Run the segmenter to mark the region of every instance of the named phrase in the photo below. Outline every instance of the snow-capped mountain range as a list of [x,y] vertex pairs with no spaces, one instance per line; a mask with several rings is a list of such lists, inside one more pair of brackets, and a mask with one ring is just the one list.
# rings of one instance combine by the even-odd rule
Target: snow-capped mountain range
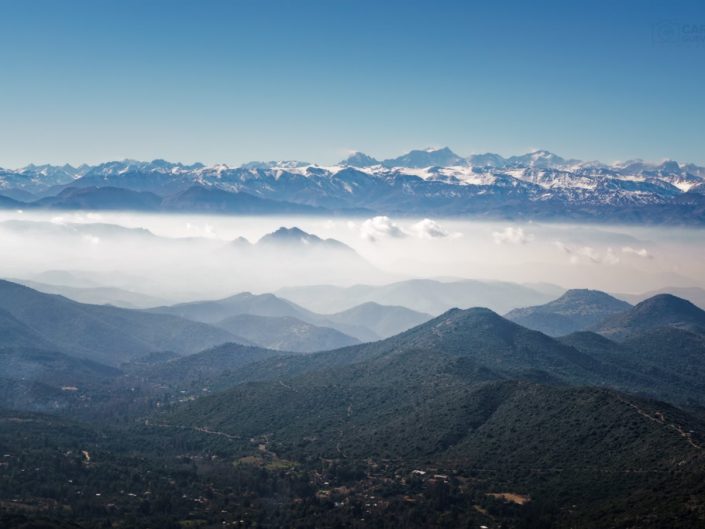
[[[101,209],[101,202],[109,195],[110,208],[130,207],[130,201],[139,195],[140,208],[219,211],[237,213],[239,203],[267,204],[268,213],[284,203],[289,212],[359,211],[390,214],[467,215],[490,217],[535,218],[586,218],[634,221],[703,223],[705,215],[705,167],[671,161],[648,163],[640,160],[609,164],[566,159],[544,150],[509,157],[488,153],[462,157],[447,148],[411,150],[398,158],[382,160],[357,152],[335,165],[327,166],[296,161],[252,162],[236,167],[197,164],[187,165],[159,160],[144,162],[131,160],[115,161],[93,166],[29,166],[15,170],[0,170],[0,203],[12,208],[17,204],[34,207]],[[193,187],[211,191],[194,193]]]

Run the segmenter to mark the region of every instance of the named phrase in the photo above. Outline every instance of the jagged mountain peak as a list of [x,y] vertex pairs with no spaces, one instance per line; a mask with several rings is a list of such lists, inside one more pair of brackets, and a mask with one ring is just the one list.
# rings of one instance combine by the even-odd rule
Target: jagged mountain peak
[[296,246],[302,248],[317,249],[322,248],[355,252],[352,248],[337,240],[333,239],[323,239],[314,234],[308,233],[295,226],[289,228],[285,227],[281,227],[271,233],[264,235],[257,243],[257,245],[263,247],[283,245],[289,246]]
[[387,167],[398,167],[421,168],[436,166],[448,166],[463,165],[467,162],[447,147],[437,148],[429,147],[429,148],[418,150],[412,150],[407,153],[396,158],[388,159],[381,162]]
[[375,166],[381,164],[378,160],[362,152],[357,151],[350,154],[347,158],[339,163],[343,166],[358,167],[362,168]]
[[[556,168],[561,167],[567,164],[567,160],[545,149],[540,149],[538,150],[534,150],[525,154],[516,156],[512,156],[507,159],[508,163],[511,165],[525,166],[533,168]],[[571,162],[578,162],[575,160],[571,160]]]

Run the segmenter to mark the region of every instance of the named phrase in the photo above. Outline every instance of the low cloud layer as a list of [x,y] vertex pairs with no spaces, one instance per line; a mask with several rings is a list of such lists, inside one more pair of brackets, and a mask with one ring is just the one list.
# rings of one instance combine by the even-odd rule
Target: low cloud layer
[[[566,287],[586,287],[618,292],[641,292],[675,286],[703,286],[702,263],[705,258],[705,231],[632,227],[591,226],[511,222],[475,222],[457,218],[335,217],[240,217],[224,215],[147,215],[119,212],[26,212],[4,211],[0,213],[0,277],[64,284],[64,280],[47,279],[40,274],[49,271],[68,271],[80,279],[76,287],[108,286],[175,301],[225,297],[241,291],[267,292],[294,285],[333,284],[345,285],[390,282],[416,277],[460,277],[522,282],[547,282]],[[299,228],[325,239],[335,239],[351,247],[371,266],[363,267],[350,251],[330,259],[306,259],[306,252],[272,252],[263,258],[261,252],[242,254],[251,245],[242,243],[242,236],[253,243],[283,226]]]
[[616,265],[620,263],[620,258],[613,249],[609,246],[603,253],[591,246],[574,246],[566,244],[560,241],[556,241],[555,245],[565,253],[569,255],[571,264],[577,264],[583,260],[596,264]]
[[494,243],[499,245],[504,244],[526,244],[530,242],[534,239],[533,235],[525,232],[523,228],[509,226],[500,231],[496,231],[492,233]]
[[641,258],[650,259],[654,257],[644,248],[637,249],[629,246],[624,246],[621,250],[623,253],[636,256]]
[[[387,216],[377,216],[363,221],[359,228],[361,237],[366,240],[372,242],[376,242],[386,238],[400,239],[410,237],[421,239],[428,239],[457,238],[463,235],[456,232],[451,233],[447,230],[436,221],[428,218],[425,218],[405,228]],[[350,229],[356,229],[356,224],[351,222],[347,224]]]

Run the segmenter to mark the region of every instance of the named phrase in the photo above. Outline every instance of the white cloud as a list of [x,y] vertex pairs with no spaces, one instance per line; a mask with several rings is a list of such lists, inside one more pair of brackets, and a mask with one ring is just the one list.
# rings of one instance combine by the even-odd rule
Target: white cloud
[[100,243],[101,241],[100,237],[88,234],[82,236],[83,240],[93,245],[101,244]]
[[456,238],[463,235],[459,233],[450,233],[434,220],[426,218],[412,225],[410,230],[418,237],[424,239],[442,238],[451,237]]
[[585,247],[580,247],[574,250],[577,254],[586,258],[595,263],[599,263],[601,261],[600,254],[593,248],[589,246],[583,246]]
[[51,223],[60,225],[73,224],[90,223],[102,221],[103,217],[100,213],[92,213],[71,213],[64,215],[55,216],[50,219]]
[[555,246],[566,253],[572,253],[572,251],[569,246],[565,245],[563,242],[559,241],[555,241],[554,244]]
[[612,248],[608,248],[603,260],[604,263],[610,265],[615,265],[619,263],[620,259],[613,250]]
[[620,262],[620,258],[612,248],[608,247],[604,254],[604,255],[594,248],[590,246],[582,246],[576,247],[565,244],[560,241],[555,241],[554,244],[564,252],[570,255],[570,264],[579,264],[581,257],[595,264],[600,264],[615,265]]
[[406,232],[390,218],[386,216],[377,216],[366,220],[360,225],[360,233],[362,238],[374,242],[383,238],[403,238],[407,236]]
[[626,254],[634,255],[639,257],[649,259],[654,257],[644,248],[637,249],[629,246],[624,246],[626,247],[622,247],[621,251]]
[[492,236],[495,244],[526,244],[534,239],[533,235],[525,232],[522,227],[505,227],[502,231],[493,232]]
[[187,231],[195,233],[196,236],[202,236],[208,238],[216,238],[217,236],[214,226],[208,223],[201,225],[192,224],[191,222],[187,222],[185,225]]

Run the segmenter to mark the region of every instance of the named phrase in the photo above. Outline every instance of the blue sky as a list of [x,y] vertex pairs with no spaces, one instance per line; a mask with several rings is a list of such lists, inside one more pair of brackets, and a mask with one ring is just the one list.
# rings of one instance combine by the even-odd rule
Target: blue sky
[[507,155],[544,147],[567,157],[608,161],[639,157],[654,160],[666,158],[705,163],[705,1],[522,2],[313,0],[0,0],[0,167],[15,167],[29,163],[94,162],[125,158],[237,163],[253,160],[298,159],[328,163],[341,159],[348,150],[360,150],[384,159],[415,147],[449,146],[460,154],[491,151]]

